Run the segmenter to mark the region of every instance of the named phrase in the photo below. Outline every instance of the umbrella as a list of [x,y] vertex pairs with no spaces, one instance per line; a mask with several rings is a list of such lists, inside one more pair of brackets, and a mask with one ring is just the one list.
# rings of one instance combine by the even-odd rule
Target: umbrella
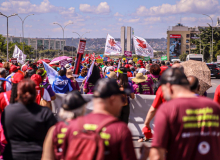
[[212,88],[211,81],[211,72],[209,68],[207,66],[205,62],[190,60],[182,63],[181,64],[184,68],[184,72],[187,77],[190,76],[194,76],[198,78],[200,86],[199,94],[202,95],[203,95],[205,91],[207,91],[211,86]]
[[63,56],[55,58],[50,62],[50,64],[54,64],[58,63],[62,60],[65,59],[69,60],[73,58],[71,58],[66,56]]
[[41,59],[37,61],[37,64],[42,63],[40,64],[44,63],[41,61],[44,61],[46,63],[50,63],[50,60],[48,59]]

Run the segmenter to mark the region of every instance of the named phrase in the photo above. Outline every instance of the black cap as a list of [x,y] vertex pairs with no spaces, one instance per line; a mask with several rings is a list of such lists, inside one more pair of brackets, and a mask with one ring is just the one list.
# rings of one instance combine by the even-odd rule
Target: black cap
[[118,84],[117,84],[116,80],[112,79],[100,79],[96,84],[94,90],[94,94],[93,94],[95,98],[105,98],[109,97],[113,95],[122,94],[130,94],[130,91],[128,89],[124,89],[124,91],[121,91]]
[[65,97],[63,100],[62,107],[65,110],[73,110],[79,108],[83,105],[87,103],[87,102],[82,96],[79,91],[71,91],[73,92],[69,92]]
[[178,68],[170,68],[166,70],[162,75],[160,79],[160,85],[170,83],[170,84],[183,85],[189,85],[189,83],[186,76],[182,70]]

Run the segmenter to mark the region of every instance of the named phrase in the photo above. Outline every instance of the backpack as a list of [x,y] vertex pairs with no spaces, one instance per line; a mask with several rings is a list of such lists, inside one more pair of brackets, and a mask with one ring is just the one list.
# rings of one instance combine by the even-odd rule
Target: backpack
[[159,83],[160,75],[158,79],[159,80],[155,80],[150,74],[150,76],[152,79],[154,83],[153,82],[153,87],[152,85],[154,95],[156,95],[156,93],[159,87]]
[[39,90],[37,90],[38,93],[36,97],[36,103],[40,105],[41,99],[43,99],[44,92],[44,88],[39,87]]
[[108,125],[118,121],[116,118],[112,117],[108,118],[101,122],[101,123],[95,131],[93,131],[85,130],[83,127],[84,123],[83,122],[83,117],[79,117],[76,122],[78,122],[79,128],[79,129],[76,136],[75,134],[69,144],[66,154],[65,160],[104,160],[105,144],[105,140],[101,138],[100,133],[104,127],[105,127]]

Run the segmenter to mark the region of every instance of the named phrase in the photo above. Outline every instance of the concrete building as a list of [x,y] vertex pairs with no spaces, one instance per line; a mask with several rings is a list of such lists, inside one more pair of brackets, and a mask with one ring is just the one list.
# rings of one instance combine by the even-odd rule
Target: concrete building
[[178,58],[180,54],[186,53],[188,54],[193,53],[193,50],[196,49],[196,45],[190,43],[190,40],[198,38],[197,36],[196,38],[196,34],[199,34],[200,31],[199,31],[198,27],[190,27],[184,26],[180,23],[179,23],[175,26],[170,27],[167,31],[167,56],[168,60],[174,59]]
[[[24,38],[24,40],[25,44],[30,45],[31,45],[31,46],[34,50],[41,49],[45,50],[49,49],[54,50],[63,50],[64,46],[66,46],[66,40],[54,39],[50,39],[34,38]],[[10,36],[8,37],[9,41],[10,43],[10,41],[15,43],[18,42],[18,43],[22,42],[22,37],[18,37]],[[4,37],[6,37],[5,35]]]
[[122,26],[121,29],[121,41],[122,53],[120,54],[124,55],[125,47],[125,33],[126,29],[125,26]]

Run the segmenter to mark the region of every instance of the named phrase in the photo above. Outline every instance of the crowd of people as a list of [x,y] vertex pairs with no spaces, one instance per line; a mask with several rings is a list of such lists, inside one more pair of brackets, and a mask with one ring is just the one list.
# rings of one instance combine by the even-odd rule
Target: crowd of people
[[[146,116],[143,131],[151,134],[150,123],[155,116],[155,124],[152,144],[150,150],[147,146],[143,145],[140,150],[141,156],[139,159],[161,160],[165,159],[174,160],[180,159],[189,160],[211,159],[213,160],[218,159],[218,151],[220,148],[220,118],[220,87],[217,88],[213,101],[206,97],[206,93],[199,95],[200,85],[198,78],[193,75],[186,77],[183,66],[178,62],[173,63],[161,61],[161,62],[144,61],[140,60],[135,64],[132,60],[126,61],[117,61],[111,60],[102,64],[90,62],[89,64],[81,64],[79,75],[73,75],[74,62],[63,66],[56,64],[50,66],[59,74],[51,84],[43,63],[38,64],[30,61],[22,65],[16,63],[4,62],[0,61],[0,147],[1,159],[8,160],[90,160],[95,159],[100,160],[104,159],[119,160],[137,160],[133,144],[132,135],[128,127],[130,110],[130,102],[137,94],[150,95],[155,95],[155,98]],[[58,114],[53,113],[52,101],[56,99],[56,94],[65,94]],[[93,94],[93,111],[85,115],[87,101],[82,95],[85,94]],[[148,136],[144,132],[137,141],[142,142],[149,140],[152,136]],[[92,73],[89,72],[92,66]]]

